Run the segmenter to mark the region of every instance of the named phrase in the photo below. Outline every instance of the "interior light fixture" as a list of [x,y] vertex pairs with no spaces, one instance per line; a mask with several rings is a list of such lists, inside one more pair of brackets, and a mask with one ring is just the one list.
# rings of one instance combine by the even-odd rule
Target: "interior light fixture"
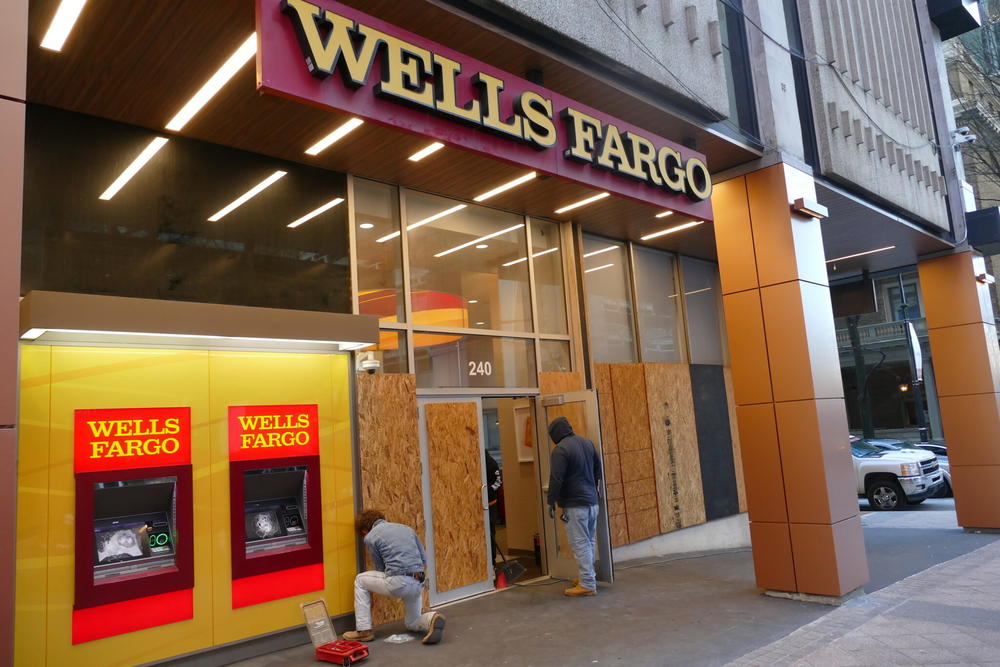
[[502,235],[518,229],[523,228],[523,223],[519,223],[507,228],[481,237],[465,243],[435,254],[434,257],[439,258],[468,247]]
[[477,249],[485,249],[489,247],[489,245],[484,243],[480,244],[478,244],[474,247]]
[[[534,258],[554,252],[560,249],[558,247],[553,247],[533,254],[532,257]],[[504,267],[509,267],[526,261],[528,257],[521,257],[521,258],[505,263],[500,266]]]
[[170,333],[75,329],[52,328],[30,328],[19,337],[23,340],[35,340],[46,333],[57,333],[95,335],[135,336],[143,336],[163,338],[173,338],[246,341],[251,342],[280,342],[326,344],[338,345],[342,351],[359,349],[370,345],[370,343],[364,342],[311,339],[299,339],[256,337],[226,336],[206,334]]
[[364,222],[366,223],[362,223],[358,226],[362,229],[372,229],[374,226],[374,224],[369,222]]
[[829,264],[835,262],[845,260],[877,253],[890,250],[896,248],[895,244],[888,246],[871,250],[840,257],[827,260],[825,262]]
[[168,142],[167,138],[159,137],[155,137],[103,193],[98,198],[102,200],[109,200],[114,197],[157,152]]
[[673,214],[673,211],[665,211],[655,215],[655,218],[661,218],[669,216]]
[[208,218],[208,221],[214,222],[219,220],[264,190],[282,177],[286,175],[286,171],[277,170],[238,198],[219,211]]
[[589,273],[604,269],[611,267],[615,265],[614,263],[609,263],[600,266],[585,270],[584,273]]
[[705,287],[707,288],[703,288],[696,290],[694,290],[689,292],[685,292],[685,296],[689,296],[692,295],[709,291],[713,290],[712,289],[711,287]]
[[243,66],[253,58],[257,49],[256,33],[252,33],[229,58],[209,79],[166,125],[166,129],[179,132],[222,88]]
[[466,303],[472,304],[476,304],[480,301],[477,299],[471,299]]
[[615,245],[611,245],[604,248],[594,251],[583,254],[582,258],[587,258],[607,252],[613,250],[621,248],[621,246]]
[[640,237],[640,240],[646,241],[696,226],[703,224],[704,221],[699,220],[686,223],[662,230]]
[[[463,209],[468,206],[465,204],[460,204],[427,217],[409,225],[405,228],[410,231]],[[376,239],[376,242],[382,243],[400,235],[400,231],[396,231]]]
[[440,142],[434,142],[408,157],[409,161],[417,162],[443,148],[444,144]]
[[341,197],[337,197],[294,221],[286,226],[292,228],[296,228],[311,219],[336,206],[345,200]]
[[55,13],[47,31],[39,45],[43,48],[58,52],[62,50],[65,42],[73,28],[87,0],[62,0]]
[[474,323],[478,326],[484,326],[485,324],[485,322],[484,321],[481,321]]
[[304,153],[315,156],[346,135],[364,123],[364,121],[358,118],[351,118],[310,147]]
[[611,194],[607,192],[603,192],[598,194],[576,202],[567,205],[554,211],[557,215],[597,201],[607,197]]
[[536,178],[537,174],[534,170],[522,176],[502,184],[494,188],[475,197],[473,201],[482,202],[506,191]]

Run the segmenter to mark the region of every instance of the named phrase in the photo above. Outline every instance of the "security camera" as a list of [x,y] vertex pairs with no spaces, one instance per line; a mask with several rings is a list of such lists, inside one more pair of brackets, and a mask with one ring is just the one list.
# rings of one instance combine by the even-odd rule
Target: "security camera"
[[372,358],[362,360],[359,364],[359,368],[369,374],[374,374],[380,370],[381,366],[381,362],[379,360]]
[[952,132],[952,138],[955,149],[957,151],[960,145],[967,143],[972,143],[977,140],[977,136],[973,134],[968,126],[964,126],[959,128],[958,128]]

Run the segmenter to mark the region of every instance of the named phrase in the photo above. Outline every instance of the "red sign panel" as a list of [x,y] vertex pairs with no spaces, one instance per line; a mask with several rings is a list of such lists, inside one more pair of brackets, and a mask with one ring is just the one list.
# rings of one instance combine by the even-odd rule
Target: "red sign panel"
[[76,473],[181,465],[189,465],[191,458],[191,419],[189,406],[169,408],[77,409],[74,414],[74,469]]
[[229,406],[229,444],[230,460],[235,461],[319,455],[318,405]]
[[335,109],[387,126],[428,137],[487,156],[706,220],[712,219],[710,175],[701,154],[566,97],[332,0],[256,0],[258,47],[258,89],[323,108]]

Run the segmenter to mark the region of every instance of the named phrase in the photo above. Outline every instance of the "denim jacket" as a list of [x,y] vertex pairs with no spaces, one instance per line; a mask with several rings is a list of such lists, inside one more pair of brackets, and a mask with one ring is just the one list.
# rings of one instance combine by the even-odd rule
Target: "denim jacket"
[[365,546],[371,556],[376,570],[382,571],[391,576],[401,575],[424,571],[426,559],[424,548],[415,531],[408,526],[378,519],[364,539]]

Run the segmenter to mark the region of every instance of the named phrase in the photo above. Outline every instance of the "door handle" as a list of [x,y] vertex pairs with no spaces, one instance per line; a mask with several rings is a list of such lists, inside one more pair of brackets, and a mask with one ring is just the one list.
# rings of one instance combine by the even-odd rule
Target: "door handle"
[[488,484],[483,483],[481,486],[481,501],[483,505],[482,509],[485,511],[489,510],[488,496],[485,492]]

